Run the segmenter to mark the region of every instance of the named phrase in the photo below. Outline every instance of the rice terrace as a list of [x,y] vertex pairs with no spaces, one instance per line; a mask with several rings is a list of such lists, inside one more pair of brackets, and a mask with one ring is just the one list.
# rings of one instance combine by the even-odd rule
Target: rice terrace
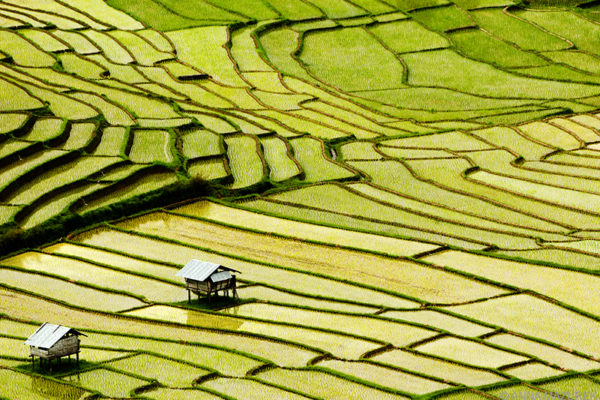
[[568,0],[0,0],[0,400],[60,399],[249,400],[371,400],[600,399],[600,1]]

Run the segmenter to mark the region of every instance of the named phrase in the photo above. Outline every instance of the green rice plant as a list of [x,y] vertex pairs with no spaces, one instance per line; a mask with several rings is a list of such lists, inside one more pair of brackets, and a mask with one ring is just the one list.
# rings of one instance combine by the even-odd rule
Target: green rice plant
[[556,126],[558,126],[562,129],[574,135],[579,139],[585,143],[591,143],[596,142],[600,139],[600,135],[592,129],[581,124],[572,119],[560,118],[555,118],[548,121],[550,123]]
[[139,36],[132,32],[120,30],[110,31],[109,34],[111,36],[127,49],[133,56],[137,63],[142,65],[151,66],[159,62],[172,59],[174,58],[174,54],[161,51],[152,46],[151,44]]
[[[140,30],[136,30],[136,35],[140,36],[150,42],[154,47],[163,52],[172,53],[174,49],[171,43],[164,34],[156,30],[152,29],[142,29]],[[178,61],[168,62],[168,61],[162,64],[178,64]]]
[[42,108],[43,104],[37,99],[31,96],[31,91],[27,92],[22,85],[16,85],[7,80],[1,79],[0,82],[0,90],[2,90],[5,95],[0,103],[0,110],[9,112],[14,111],[29,110]]
[[578,71],[566,66],[553,64],[555,65],[518,69],[512,69],[511,71],[517,74],[550,80],[576,82],[598,84],[600,81],[600,77],[596,76],[592,76],[588,73]]
[[[514,12],[516,16],[532,22],[562,38],[564,38],[574,43],[577,48],[594,54],[598,54],[598,46],[600,43],[598,36],[600,28],[597,24],[569,11],[563,11],[559,10],[550,12],[529,10],[520,10]],[[576,30],[571,29],[572,26],[578,26]]]
[[0,208],[0,225],[9,224],[12,220],[13,222],[14,217],[21,207],[17,206],[5,205],[1,205]]
[[25,39],[18,34],[8,30],[2,30],[0,33],[0,50],[11,57],[17,65],[40,67],[51,66],[55,64],[56,60],[53,56],[46,53],[29,41]]
[[477,386],[495,383],[505,380],[505,378],[491,372],[464,366],[439,359],[413,353],[402,350],[393,350],[378,354],[368,359],[387,365],[398,367],[406,371],[412,371],[429,376],[445,379],[451,382],[462,383],[468,386]]
[[83,55],[87,55],[99,53],[100,51],[91,41],[84,36],[76,32],[57,30],[52,32],[54,36],[66,43],[77,53]]
[[353,3],[362,8],[366,10],[372,14],[380,14],[393,12],[394,8],[388,3],[377,0],[354,0]]
[[129,395],[134,389],[148,385],[149,381],[143,380],[102,368],[92,370],[61,378],[63,380],[77,385],[81,387],[100,392],[106,396],[115,397],[129,397]]
[[392,0],[388,2],[393,6],[398,8],[404,11],[411,11],[417,9],[423,8],[427,8],[441,6],[449,4],[448,0]]
[[178,59],[196,68],[209,74],[216,80],[224,84],[242,87],[246,85],[235,71],[233,65],[223,44],[227,42],[228,38],[227,28],[223,26],[214,26],[212,27],[203,27],[185,30],[168,32],[167,36],[173,43],[177,51]]
[[59,255],[72,256],[87,262],[98,264],[106,264],[122,270],[127,270],[135,274],[140,274],[165,280],[172,281],[177,281],[173,273],[177,271],[173,266],[169,266],[140,260],[114,253],[89,247],[81,246],[69,243],[61,243],[44,248],[45,252]]
[[109,71],[111,77],[127,83],[135,84],[140,83],[145,83],[149,82],[148,79],[143,76],[131,65],[122,65],[114,63],[106,58],[104,54],[94,54],[86,57],[86,58],[95,62],[103,66],[107,70]]
[[422,23],[429,28],[435,31],[442,32],[450,30],[471,27],[475,25],[469,14],[454,5],[448,5],[439,7],[422,9],[411,12],[411,16]]
[[[551,343],[560,343],[563,348],[576,350],[584,354],[595,354],[598,346],[591,338],[589,334],[597,324],[595,320],[581,314],[560,306],[529,295],[524,294],[488,300],[482,303],[452,307],[451,311],[491,324],[504,327],[511,331],[538,338]],[[567,334],[559,325],[553,321],[564,321],[572,327]],[[525,319],[523,315],[529,315]],[[498,311],[502,309],[502,314]]]
[[21,136],[33,121],[32,116],[27,113],[2,113],[0,116],[0,135],[4,135],[9,133],[15,136]]
[[137,130],[133,132],[133,143],[128,155],[129,159],[135,163],[149,163],[158,162],[169,163],[173,161],[173,155],[171,147],[171,136],[169,132],[160,130]]
[[293,204],[285,204],[264,199],[244,202],[244,206],[252,210],[288,219],[292,219],[314,224],[355,231],[403,239],[425,241],[431,243],[444,243],[456,246],[465,249],[483,249],[483,245],[475,243],[470,239],[455,238],[432,232],[425,231],[406,226],[395,225],[384,222],[376,222],[371,220],[344,214],[311,208],[299,207]]
[[287,0],[269,0],[269,4],[281,14],[286,19],[293,21],[318,18],[323,16],[322,11],[313,5],[299,0],[285,1]]
[[[74,239],[80,243],[107,248],[123,253],[147,257],[154,260],[161,260],[183,265],[195,257],[219,264],[228,265],[242,272],[245,280],[261,283],[283,288],[301,294],[344,301],[350,301],[394,308],[414,308],[419,304],[388,293],[374,291],[370,289],[339,280],[329,279],[324,276],[312,275],[267,264],[255,262],[246,259],[217,254],[190,247],[142,237],[113,230],[101,230]],[[132,246],[125,246],[124,243],[132,243]]]
[[29,132],[27,132],[24,136],[20,136],[21,140],[37,142],[39,141],[44,142],[59,138],[64,133],[68,126],[66,120],[55,118],[40,118],[35,121],[35,123]]
[[[598,313],[597,305],[592,301],[592,294],[595,287],[600,284],[600,279],[580,272],[542,266],[534,266],[525,263],[486,257],[459,252],[450,251],[428,257],[424,259],[437,265],[442,265],[491,280],[532,290],[592,313]],[[539,281],[540,274],[544,274],[544,281]]]
[[[84,120],[93,118],[98,116],[99,114],[95,109],[85,104],[70,97],[36,86],[30,84],[20,83],[19,85],[27,89],[31,94],[48,102],[48,107],[54,116],[61,118],[64,118],[70,120]],[[38,108],[36,106],[27,108]]]
[[[50,320],[59,320],[67,326],[75,326],[81,329],[96,329],[100,323],[104,329],[125,334],[132,334],[138,337],[154,339],[159,338],[168,339],[172,342],[200,343],[220,349],[226,349],[245,356],[247,360],[252,360],[253,366],[257,364],[255,360],[260,360],[262,365],[269,360],[282,366],[299,367],[304,365],[320,353],[287,342],[277,341],[261,335],[248,335],[241,332],[234,333],[226,331],[195,328],[178,325],[175,330],[173,325],[144,320],[128,318],[121,315],[113,315],[99,314],[65,307],[56,303],[46,301],[19,293],[0,289],[1,308],[2,312],[10,311],[10,315],[18,318],[32,320],[39,318],[35,311],[43,307],[45,319]],[[240,357],[226,357],[222,359],[214,353],[210,353],[205,356],[207,360],[213,360],[206,365],[226,365],[230,363],[229,370],[233,368],[239,371],[242,365]],[[109,347],[116,341],[112,335],[105,346]],[[158,349],[161,342],[150,341],[151,345]],[[189,357],[198,357],[196,353],[192,353],[187,350]],[[306,336],[307,332],[302,331],[297,334]],[[240,375],[244,375],[249,369],[245,369]],[[135,342],[132,349],[137,350]],[[185,361],[195,363],[194,359]],[[334,339],[336,335],[329,335]]]
[[10,157],[14,157],[16,153],[18,159],[19,154],[23,151],[29,151],[37,146],[37,144],[33,144],[29,142],[18,140],[12,140],[4,141],[0,150],[0,158]]
[[2,275],[0,278],[0,283],[14,287],[25,287],[32,292],[57,299],[73,305],[93,309],[115,312],[144,305],[145,304],[134,298],[112,293],[103,292],[83,286],[73,284],[63,280],[40,274],[30,273],[12,269],[2,268]]
[[[106,30],[108,27],[102,24],[73,8],[63,4],[52,2],[44,2],[37,5],[36,10],[44,11],[46,15],[54,14],[58,17],[65,17],[70,19],[72,23],[79,22],[96,30]],[[55,25],[62,29],[58,24]]]
[[300,118],[320,124],[331,129],[334,129],[343,133],[350,132],[355,137],[361,139],[371,139],[380,136],[378,133],[364,129],[359,125],[353,122],[347,123],[335,113],[329,115],[308,109],[304,108],[302,109],[294,111],[290,111],[291,114]]
[[379,310],[377,307],[366,306],[321,299],[298,295],[258,285],[244,287],[237,290],[241,298],[254,298],[269,302],[282,303],[289,306],[293,306],[298,305],[302,307],[308,307],[316,309],[334,311],[339,311],[351,313],[373,313]]
[[[328,83],[343,90],[368,90],[404,87],[404,68],[402,63],[389,51],[367,32],[361,28],[345,28],[347,29],[324,31],[305,35],[300,58],[311,72]],[[348,69],[347,65],[354,65],[353,69]],[[326,43],[327,52],[322,50]]]
[[[410,72],[408,83],[414,85],[422,85],[444,87],[483,96],[523,98],[546,98],[551,97],[568,99],[596,94],[598,89],[590,85],[549,81],[538,79],[519,77],[494,68],[489,65],[461,57],[450,50],[435,50],[430,52],[406,54],[403,58]],[[458,78],[454,71],[465,71]],[[438,71],[434,76],[431,71]]]
[[510,398],[515,396],[526,397],[535,397],[539,396],[543,397],[547,395],[544,393],[528,386],[521,384],[512,386],[504,387],[487,391],[485,392],[502,399],[505,398]]
[[262,20],[271,20],[279,18],[280,16],[273,8],[273,7],[260,0],[241,0],[234,3],[226,0],[211,0],[210,3],[222,8],[251,19]]
[[543,156],[553,151],[551,146],[540,143],[518,133],[517,129],[506,127],[494,127],[471,131],[471,134],[495,145],[499,147],[509,148],[521,156],[528,160],[538,160]]
[[129,274],[77,260],[63,257],[33,253],[24,253],[15,257],[3,260],[4,265],[22,268],[27,270],[54,273],[60,270],[60,275],[65,278],[83,282],[100,287],[121,291],[148,298],[152,301],[167,302],[181,301],[188,298],[185,290],[173,284],[169,284],[151,279]]
[[71,7],[81,11],[85,11],[107,25],[116,27],[117,29],[128,30],[138,30],[144,28],[143,24],[133,18],[125,13],[115,9],[102,0],[85,0],[81,1],[77,0],[67,0],[63,2],[67,4]]
[[[542,219],[555,225],[567,223],[577,226],[589,226],[593,223],[587,215],[561,207],[541,202],[509,191],[513,188],[516,192],[519,188],[540,189],[546,190],[547,185],[538,185],[531,183],[498,176],[481,171],[471,174],[469,180],[462,178],[462,173],[472,166],[467,160],[444,159],[434,160],[411,160],[406,162],[413,172],[422,179],[430,179],[447,188],[459,191],[466,194],[473,193],[484,199],[502,198],[502,205],[510,207],[514,210],[527,213],[531,216]],[[550,196],[560,197],[568,194],[577,198],[574,193],[558,188],[549,188],[548,193],[544,193],[545,200]],[[482,185],[482,177],[488,185]],[[495,187],[489,186],[495,182]],[[479,176],[477,180],[472,178]]]
[[302,172],[299,166],[295,161],[290,153],[289,143],[280,137],[276,136],[261,139],[261,143],[266,161],[270,171],[269,179],[279,182],[298,176]]
[[25,358],[29,355],[26,347],[23,343],[23,339],[10,338],[0,337],[0,355],[5,356],[16,358]]
[[164,119],[156,118],[146,118],[137,120],[139,127],[143,128],[154,129],[164,129],[171,128],[180,127],[191,124],[193,120],[190,118],[184,117],[179,118]]
[[89,30],[79,31],[86,36],[94,45],[100,48],[109,61],[119,64],[128,64],[135,61],[129,51],[116,40],[106,33],[87,29]]
[[[387,254],[397,256],[408,256],[435,249],[435,245],[424,243],[341,229],[326,226],[310,224],[286,218],[280,218],[252,211],[244,208],[246,203],[224,204],[209,202],[198,202],[173,209],[174,213],[180,213],[186,216],[192,216],[227,226],[239,228],[256,232],[268,232],[281,237],[298,239],[314,243],[322,243],[339,247],[359,249],[364,251]],[[316,236],[320,240],[315,240]]]
[[[155,320],[172,322],[207,328],[220,329],[225,329],[229,331],[252,333],[295,343],[307,348],[331,353],[341,358],[357,358],[362,354],[380,347],[380,343],[367,339],[361,339],[329,331],[322,331],[303,326],[293,326],[285,325],[279,322],[264,322],[240,318],[232,318],[225,315],[200,313],[196,311],[162,306],[152,306],[147,308],[127,312],[126,314]],[[294,349],[290,348],[286,357],[295,358]]]
[[564,50],[560,51],[544,52],[543,55],[555,62],[567,65],[583,71],[594,74],[600,69],[600,60],[594,55],[578,50]]
[[489,109],[497,109],[517,107],[527,102],[523,100],[515,100],[491,98],[470,95],[443,88],[404,88],[402,89],[374,91],[360,93],[360,96],[366,98],[409,108],[427,110],[434,109],[437,111],[451,111]]
[[[204,368],[200,370],[200,366],[212,369],[226,375],[233,376],[243,376],[248,372],[264,364],[264,362],[231,351],[227,351],[217,347],[209,347],[192,343],[183,343],[177,340],[166,340],[159,338],[146,338],[107,334],[97,332],[89,333],[86,343],[95,346],[109,346],[138,352],[143,351],[153,355],[155,360],[163,360],[167,359],[181,361],[190,365],[183,365],[186,370],[192,365],[196,366],[195,370],[200,374],[207,372]],[[88,358],[90,354],[90,349],[86,349],[85,357]],[[158,371],[163,374],[169,371]],[[148,354],[143,358],[150,358]],[[160,356],[165,358],[158,358]]]
[[600,384],[584,376],[577,376],[573,377],[567,377],[536,385],[538,387],[544,390],[561,395],[572,396],[583,395],[587,394],[591,395],[597,393],[600,388]]
[[342,145],[339,149],[340,151],[340,156],[344,161],[360,159],[363,160],[380,160],[383,156],[375,150],[375,143],[366,141],[354,141]]
[[238,398],[242,397],[251,400],[258,400],[268,398],[274,399],[275,398],[285,400],[304,400],[306,397],[272,386],[250,379],[217,378],[206,382],[201,385],[234,398]]
[[355,175],[354,172],[336,163],[327,156],[326,157],[324,143],[320,140],[308,137],[301,138],[290,140],[290,144],[295,158],[301,166],[306,181],[310,182],[327,180],[344,179],[350,178]]
[[470,14],[481,28],[497,36],[514,43],[524,50],[549,51],[563,50],[571,47],[569,43],[563,39],[539,28],[532,24],[517,18],[509,13],[504,13],[502,9],[498,8],[488,8],[469,12]]
[[248,135],[236,135],[225,138],[225,142],[227,147],[227,154],[230,168],[234,178],[234,183],[233,188],[240,188],[250,186],[258,183],[265,177],[265,165],[260,153],[259,143],[257,139]]
[[[167,31],[190,28],[198,26],[209,25],[214,22],[207,19],[201,20],[185,17],[174,12],[159,2],[155,2],[150,0],[144,0],[134,3],[124,0],[108,0],[107,3],[110,7],[121,10],[149,26],[160,31]],[[155,17],[160,14],[160,18]]]
[[114,164],[122,161],[122,159],[115,157],[81,157],[69,162],[65,163],[54,168],[49,169],[30,180],[24,185],[16,189],[10,197],[11,201],[17,204],[26,204],[31,202],[52,189],[74,182]]
[[[67,8],[58,5],[59,13],[51,12],[47,12],[41,11],[42,6],[36,10],[30,8],[26,10],[22,8],[7,4],[2,6],[13,12],[19,13],[21,15],[25,14],[25,15],[42,23],[42,25],[37,27],[43,28],[48,26],[53,27],[55,26],[60,29],[67,30],[74,30],[83,29],[85,26],[77,22],[77,17],[74,19],[64,17],[59,14],[62,12],[74,12]],[[46,3],[42,5],[51,7],[57,3]]]
[[275,73],[259,54],[257,48],[258,43],[255,37],[255,27],[244,27],[231,32],[231,46],[230,53],[240,71],[267,71]]
[[429,354],[446,359],[455,360],[470,365],[477,365],[490,368],[495,368],[520,362],[526,361],[527,357],[504,351],[472,341],[450,337],[446,337],[413,347],[417,351]]
[[135,120],[127,110],[115,104],[100,96],[94,94],[78,92],[71,95],[75,98],[100,110],[107,122],[112,125],[131,126],[135,124]]
[[236,315],[244,317],[258,318],[263,320],[289,323],[347,333],[368,339],[379,340],[399,347],[436,335],[435,331],[425,329],[409,325],[400,324],[384,319],[369,316],[347,315],[342,314],[309,310],[277,305],[254,303],[256,304],[246,304],[236,307]]
[[225,160],[221,158],[220,159],[208,160],[199,160],[188,163],[187,168],[188,172],[192,178],[199,178],[208,181],[217,180],[221,180],[231,176],[231,173],[225,164]]
[[184,156],[190,159],[214,156],[220,155],[224,153],[222,146],[220,137],[217,135],[208,131],[195,128],[191,130],[182,132],[181,136],[182,144],[182,152]]
[[449,388],[452,387],[447,384],[417,376],[389,368],[365,362],[352,362],[336,360],[325,360],[315,365],[365,381],[370,382],[388,388],[408,393],[424,394]]
[[[168,71],[168,73],[178,79],[183,80],[192,80],[195,78],[202,76],[202,72],[195,69],[178,61],[174,60],[175,61],[166,61],[161,63],[160,66]],[[150,32],[156,32],[155,30]]]
[[140,174],[128,173],[126,184],[122,184],[118,182],[99,193],[94,194],[84,205],[76,210],[80,213],[83,213],[114,204],[119,201],[130,199],[140,195],[144,195],[160,189],[166,188],[175,183],[179,180],[175,174],[171,172],[167,172],[163,169],[152,169]]
[[101,85],[93,82],[84,80],[49,69],[28,69],[27,71],[40,78],[61,85],[65,85],[74,89],[90,92],[105,96],[126,109],[131,111],[134,115],[143,118],[151,118],[162,119],[179,118],[182,116],[175,111],[172,105],[164,101],[154,98],[149,97],[144,93],[136,93],[129,91],[122,90],[105,85]]
[[39,47],[46,52],[64,52],[70,50],[70,47],[56,38],[51,34],[47,32],[42,30],[30,29],[23,29],[18,32],[27,39],[35,44]]
[[492,36],[480,29],[473,30],[464,30],[451,33],[449,35],[459,52],[470,58],[496,65],[503,68],[520,67],[531,67],[548,65],[548,62],[532,52],[523,51]]
[[171,389],[163,388],[159,388],[148,392],[144,392],[144,397],[145,397],[157,400],[221,400],[222,396],[218,396],[205,391],[192,389],[188,390]]
[[106,69],[95,63],[85,58],[74,53],[66,53],[59,55],[59,58],[62,66],[66,72],[78,75],[85,79],[102,79],[108,72]]
[[287,135],[276,128],[276,132],[282,136],[296,136],[300,133],[307,133],[318,138],[328,140],[339,140],[342,138],[349,136],[349,133],[338,130],[307,119],[293,113],[284,113],[272,110],[266,110],[257,112],[258,115],[273,119],[284,125],[289,130],[296,130],[296,134]]
[[257,375],[261,380],[300,392],[312,396],[331,399],[365,399],[369,398],[376,399],[397,399],[406,397],[376,389],[326,373],[317,371],[293,370],[271,369]]
[[26,400],[38,400],[41,398],[58,399],[73,400],[80,400],[90,394],[84,390],[74,386],[37,376],[31,376],[13,371],[8,369],[0,369],[0,392],[5,395],[15,398]]
[[563,374],[565,372],[557,369],[552,368],[540,363],[534,362],[536,363],[529,363],[524,365],[511,368],[504,369],[503,371],[522,380],[528,381],[533,380],[550,377]]
[[551,186],[543,183],[536,183],[520,179],[497,175],[483,171],[471,174],[470,178],[477,182],[484,182],[493,187],[520,195],[524,195],[534,199],[544,201],[564,207],[571,207],[576,209],[590,212],[594,208],[591,202],[597,201],[597,195],[574,190]]
[[128,129],[120,127],[115,127],[111,126],[106,128],[102,132],[102,137],[98,146],[94,151],[92,155],[99,156],[109,156],[116,157],[121,155],[129,139],[130,134]]
[[490,333],[493,331],[491,328],[445,314],[434,311],[424,310],[422,311],[389,311],[378,314],[385,317],[400,320],[409,321],[417,323],[442,329],[458,335],[474,337]]
[[466,10],[470,10],[482,8],[502,7],[506,7],[517,4],[512,0],[454,0],[453,2],[460,7]]
[[24,158],[11,164],[9,167],[5,168],[0,172],[0,176],[5,184],[3,186],[4,189],[8,183],[13,181],[29,171],[31,171],[52,160],[59,158],[67,153],[60,150],[46,150],[48,151],[38,152],[29,157]]
[[288,28],[280,27],[282,28],[272,29],[262,33],[258,36],[260,47],[265,53],[266,59],[279,71],[284,74],[308,80],[309,82],[314,80],[292,55],[298,49],[301,34]]
[[261,90],[268,92],[278,93],[283,94],[287,94],[291,93],[290,90],[283,86],[282,82],[278,73],[271,71],[259,71],[255,72],[243,72],[244,79],[248,80],[252,85]]
[[312,4],[324,12],[326,16],[332,19],[355,18],[366,14],[366,10],[362,9],[351,3],[349,3],[343,0],[328,1],[320,0],[310,0],[311,5]]
[[171,387],[186,387],[191,385],[193,381],[212,372],[189,365],[175,361],[150,355],[143,354],[110,362],[106,364],[108,367],[129,373],[139,375],[151,379],[155,379],[165,385]]

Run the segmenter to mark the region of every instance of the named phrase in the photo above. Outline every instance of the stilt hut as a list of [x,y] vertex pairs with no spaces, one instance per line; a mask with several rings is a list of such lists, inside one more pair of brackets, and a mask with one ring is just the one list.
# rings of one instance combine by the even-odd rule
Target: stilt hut
[[79,366],[80,341],[79,336],[87,336],[82,333],[74,329],[59,325],[44,323],[28,338],[24,345],[30,345],[30,355],[33,368],[35,361],[35,357],[40,358],[40,365],[43,360],[49,360],[58,359],[59,364],[62,357],[69,357],[73,354],[76,354],[77,366]]
[[236,276],[231,272],[240,272],[233,269],[217,264],[193,259],[183,267],[176,275],[185,279],[186,285],[188,292],[188,301],[191,301],[191,292],[196,293],[200,299],[200,295],[205,295],[210,299],[211,294],[217,294],[220,290],[228,296],[230,289],[234,298],[238,297],[236,287]]

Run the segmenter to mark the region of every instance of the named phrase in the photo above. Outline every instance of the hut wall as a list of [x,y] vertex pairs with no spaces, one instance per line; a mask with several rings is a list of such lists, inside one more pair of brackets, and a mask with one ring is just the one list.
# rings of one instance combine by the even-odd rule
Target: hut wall
[[62,339],[49,349],[46,350],[31,346],[31,355],[43,358],[52,358],[65,356],[77,353],[79,350],[80,339],[76,336],[70,336]]

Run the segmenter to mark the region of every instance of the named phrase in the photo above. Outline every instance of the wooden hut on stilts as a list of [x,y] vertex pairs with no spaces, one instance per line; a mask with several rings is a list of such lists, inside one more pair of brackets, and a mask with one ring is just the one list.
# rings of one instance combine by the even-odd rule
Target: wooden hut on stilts
[[231,289],[233,298],[238,298],[236,287],[236,276],[231,272],[240,272],[233,269],[217,264],[193,259],[183,267],[176,275],[185,279],[188,296],[188,301],[191,302],[191,293],[196,293],[200,299],[200,295],[206,295],[210,301],[211,294],[218,294],[219,290],[228,296]]
[[62,357],[69,357],[69,361],[72,354],[76,354],[77,367],[79,367],[80,341],[79,336],[87,336],[77,330],[60,325],[44,323],[28,338],[24,345],[30,345],[30,355],[33,369],[35,365],[35,357],[40,358],[40,366],[45,361],[51,362],[52,360],[57,359],[59,364]]

